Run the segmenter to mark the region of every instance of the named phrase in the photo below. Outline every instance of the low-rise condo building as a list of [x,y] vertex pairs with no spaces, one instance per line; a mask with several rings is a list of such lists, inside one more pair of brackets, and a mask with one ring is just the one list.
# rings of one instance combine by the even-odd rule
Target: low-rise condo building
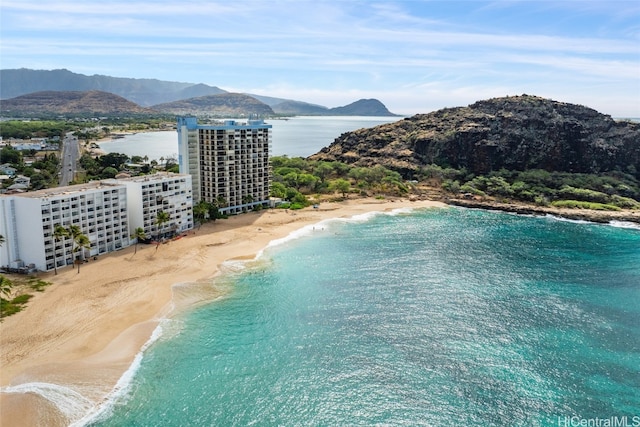
[[[0,266],[11,269],[21,269],[45,271],[71,264],[77,259],[85,259],[124,248],[134,242],[130,236],[137,227],[143,227],[147,235],[154,238],[158,233],[156,218],[159,210],[169,213],[169,219],[163,226],[161,233],[181,232],[193,227],[190,175],[157,174],[148,176],[117,180],[113,179],[10,195],[0,196],[0,233],[6,239],[0,248]],[[77,226],[82,234],[88,237],[90,244],[88,249],[77,250],[70,236],[61,237],[54,234],[57,225],[67,229],[71,226]]]
[[178,117],[179,161],[180,172],[191,175],[193,188],[193,198],[196,203],[203,200],[217,205],[221,213],[226,214],[239,213],[258,206],[269,206],[271,176],[269,159],[271,139],[271,126],[262,120],[250,120],[243,122],[229,120],[216,124],[199,125],[195,117]]

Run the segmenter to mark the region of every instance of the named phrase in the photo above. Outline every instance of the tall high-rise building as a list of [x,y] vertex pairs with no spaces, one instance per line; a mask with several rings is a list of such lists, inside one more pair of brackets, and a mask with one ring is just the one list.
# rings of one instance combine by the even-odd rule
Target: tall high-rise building
[[202,200],[217,204],[221,213],[232,214],[239,213],[257,206],[267,206],[269,202],[271,176],[269,159],[271,126],[262,120],[249,120],[245,122],[230,120],[210,125],[199,125],[195,117],[179,117],[177,126],[179,142],[179,165],[181,173],[190,174],[192,178],[194,204]]

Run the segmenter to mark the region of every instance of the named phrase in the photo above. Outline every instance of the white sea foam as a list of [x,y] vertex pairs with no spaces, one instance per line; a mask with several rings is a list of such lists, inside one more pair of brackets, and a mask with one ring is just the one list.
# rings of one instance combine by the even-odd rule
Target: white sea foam
[[565,218],[549,214],[547,214],[546,218],[564,222],[569,222],[579,224],[605,225],[614,227],[619,228],[633,229],[640,230],[640,224],[629,221],[623,221],[613,220],[607,223],[602,223],[585,220],[577,220]]
[[273,240],[263,249],[259,251],[255,258],[258,259],[263,255],[265,250],[296,240],[300,238],[312,235],[315,233],[329,231],[333,223],[361,223],[369,221],[376,216],[381,215],[388,215],[393,216],[403,214],[408,214],[414,211],[414,208],[398,208],[391,211],[373,211],[361,214],[354,215],[347,218],[341,218],[339,217],[326,219],[314,224],[308,225],[294,231],[282,238]]
[[163,320],[154,330],[150,338],[144,345],[136,355],[130,367],[125,371],[109,394],[99,403],[85,410],[78,416],[70,418],[72,422],[69,427],[81,427],[93,422],[107,418],[111,414],[115,402],[123,398],[129,393],[134,377],[140,366],[143,358],[144,352],[163,335],[163,323],[169,320]]
[[617,221],[613,220],[615,221],[610,221],[609,225],[619,228],[633,229],[640,230],[640,224],[628,221]]
[[95,403],[88,399],[78,392],[68,387],[56,384],[40,382],[30,382],[7,387],[0,389],[1,393],[18,393],[22,394],[31,393],[36,394],[47,400],[57,407],[57,409],[71,422],[89,411],[94,407]]
[[551,219],[558,221],[565,222],[569,222],[579,224],[598,224],[598,223],[591,221],[583,220],[579,220],[567,218],[562,217],[550,214],[545,215],[546,218]]

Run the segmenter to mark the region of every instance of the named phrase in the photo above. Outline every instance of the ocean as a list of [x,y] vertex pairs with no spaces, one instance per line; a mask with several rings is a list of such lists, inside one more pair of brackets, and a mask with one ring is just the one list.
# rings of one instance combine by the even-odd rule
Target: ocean
[[613,226],[451,207],[367,215],[318,223],[271,244],[254,261],[226,263],[224,274],[212,280],[210,285],[226,289],[226,296],[165,321],[118,391],[101,410],[78,424],[96,426],[449,426],[556,426],[583,425],[596,419],[625,420],[629,425],[640,425],[640,229],[620,223]]
[[[300,116],[283,119],[270,119],[264,121],[272,126],[272,155],[278,156],[285,155],[292,157],[306,157],[316,153],[324,147],[329,145],[343,133],[363,128],[369,128],[378,125],[402,120],[402,117],[337,116]],[[126,136],[122,138],[100,143],[100,148],[109,153],[113,152],[122,153],[130,156],[137,155],[142,156],[147,155],[150,160],[164,158],[178,158],[178,140],[176,131],[163,131],[159,132],[144,132]]]

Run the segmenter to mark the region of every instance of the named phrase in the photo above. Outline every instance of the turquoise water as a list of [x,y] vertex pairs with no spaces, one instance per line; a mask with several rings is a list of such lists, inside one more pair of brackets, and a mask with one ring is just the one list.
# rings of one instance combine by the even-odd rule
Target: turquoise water
[[127,394],[119,398],[105,418],[91,424],[98,426],[302,426],[374,425],[411,426],[558,426],[558,417],[602,418],[640,415],[640,230],[474,210],[448,208],[319,224],[304,236],[268,249],[258,261],[221,278],[232,290],[226,298],[198,308],[165,326],[164,336],[148,349]]

